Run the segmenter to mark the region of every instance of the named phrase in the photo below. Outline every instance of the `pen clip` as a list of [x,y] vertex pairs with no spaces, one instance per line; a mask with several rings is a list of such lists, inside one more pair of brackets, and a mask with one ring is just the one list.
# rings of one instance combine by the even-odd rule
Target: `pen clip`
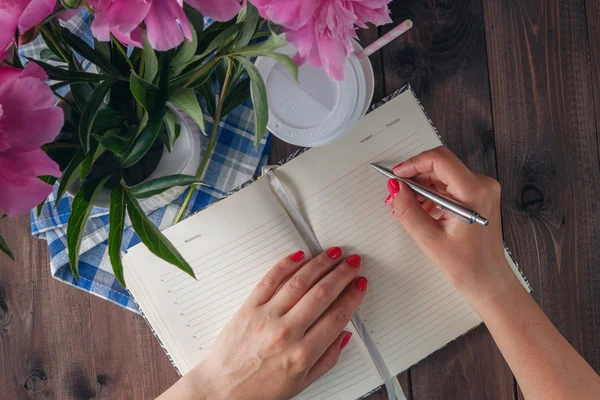
[[454,212],[448,209],[441,205],[437,205],[437,208],[443,212],[448,214],[460,220],[469,224],[471,224],[474,222],[470,219],[466,218],[465,217]]

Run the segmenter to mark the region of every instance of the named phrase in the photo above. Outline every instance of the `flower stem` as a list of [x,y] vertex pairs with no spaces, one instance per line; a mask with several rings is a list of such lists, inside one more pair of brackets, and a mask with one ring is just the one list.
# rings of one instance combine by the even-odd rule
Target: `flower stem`
[[127,55],[127,51],[126,50],[122,45],[116,38],[115,36],[111,34],[111,38],[117,47],[117,48],[122,55],[123,55],[131,69],[131,70],[135,72],[135,68],[131,61]]
[[[220,95],[219,100],[215,114],[215,118],[211,132],[211,136],[202,161],[197,171],[196,175],[197,179],[201,177],[212,155],[216,142],[216,136],[220,122],[224,100],[226,96],[232,73],[234,63],[230,62]],[[190,202],[197,185],[191,185],[190,189],[175,219],[174,224],[179,223]]]

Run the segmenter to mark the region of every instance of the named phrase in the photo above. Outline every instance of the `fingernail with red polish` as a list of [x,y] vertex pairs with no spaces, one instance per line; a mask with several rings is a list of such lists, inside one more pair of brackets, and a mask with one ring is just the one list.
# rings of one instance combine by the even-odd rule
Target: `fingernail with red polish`
[[390,179],[389,181],[388,179],[388,189],[390,193],[392,199],[396,196],[400,189],[400,187],[398,181],[394,179]]
[[340,346],[340,350],[342,350],[346,347],[350,340],[352,336],[352,332],[348,332],[343,338],[341,343]]
[[392,169],[394,170],[400,167],[405,163],[403,162],[400,163],[394,167]]
[[292,261],[297,262],[303,260],[305,256],[305,253],[301,250],[291,255],[290,257]]
[[354,254],[347,258],[346,262],[351,266],[355,268],[357,268],[360,266],[361,262],[361,257],[358,255]]
[[339,247],[333,247],[328,250],[327,249],[327,254],[330,259],[335,260],[340,258],[342,254],[342,249]]
[[359,277],[355,282],[355,287],[361,291],[365,291],[367,288],[368,282],[367,278],[363,277]]
[[386,204],[390,202],[392,198],[391,193],[390,196],[389,194],[385,200],[385,202]]

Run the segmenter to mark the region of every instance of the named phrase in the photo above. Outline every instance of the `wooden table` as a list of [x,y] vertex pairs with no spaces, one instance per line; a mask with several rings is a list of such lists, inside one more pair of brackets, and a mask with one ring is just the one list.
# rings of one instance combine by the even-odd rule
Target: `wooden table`
[[[395,23],[410,17],[416,28],[371,58],[376,73],[376,100],[410,82],[448,145],[471,169],[496,177],[503,185],[502,211],[504,235],[533,286],[535,298],[561,332],[594,368],[600,372],[600,181],[599,143],[600,121],[600,2],[596,0],[396,0],[390,5]],[[42,398],[75,399],[153,398],[177,380],[177,375],[143,320],[133,313],[61,283],[50,277],[46,243],[31,239],[27,215],[13,220],[0,221],[0,229],[16,253],[17,264],[0,255],[0,397],[8,399]],[[399,377],[409,399],[513,399],[522,396],[512,374],[483,325],[414,366]],[[291,152],[291,147],[275,140],[271,157],[276,160]],[[371,41],[390,28],[372,29],[362,34],[363,43]],[[380,390],[374,398],[386,398]]]

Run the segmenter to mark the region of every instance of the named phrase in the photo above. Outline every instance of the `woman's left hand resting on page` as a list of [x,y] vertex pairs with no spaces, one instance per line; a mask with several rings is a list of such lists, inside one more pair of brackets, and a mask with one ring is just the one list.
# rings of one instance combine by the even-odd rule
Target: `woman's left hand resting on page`
[[306,263],[303,251],[295,253],[283,259],[268,272],[221,333],[205,359],[158,399],[288,399],[299,393],[332,368],[336,363],[343,348],[349,341],[351,333],[343,330],[360,304],[366,292],[367,278],[357,276],[360,265],[360,257],[356,255],[343,259],[341,248],[333,247]]

